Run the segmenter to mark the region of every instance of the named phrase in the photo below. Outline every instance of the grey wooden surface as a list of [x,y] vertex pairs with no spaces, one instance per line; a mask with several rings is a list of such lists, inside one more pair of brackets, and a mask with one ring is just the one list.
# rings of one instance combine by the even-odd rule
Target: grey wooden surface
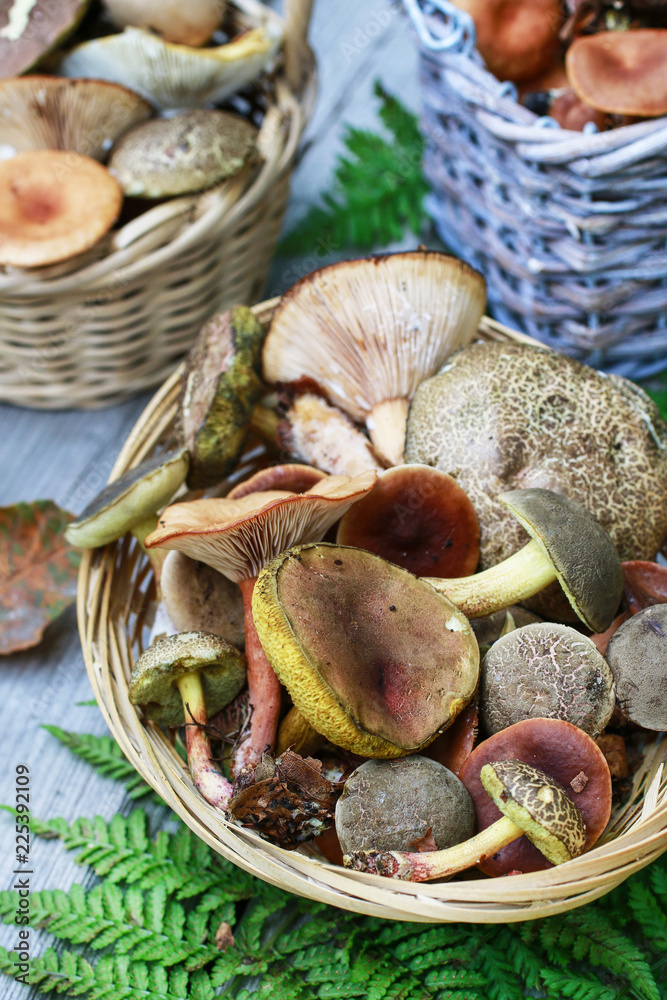
[[[75,705],[92,697],[78,641],[73,609],[49,628],[43,642],[33,651],[0,658],[0,714],[3,772],[0,781],[0,803],[13,803],[15,766],[26,762],[31,772],[31,810],[39,818],[103,815],[107,820],[132,808],[120,785],[100,778],[40,727],[46,722],[82,732],[103,733],[107,730],[97,707]],[[318,59],[320,88],[316,109],[304,139],[303,154],[294,177],[287,226],[300,216],[329,183],[345,123],[376,128],[377,122],[371,82],[378,77],[410,107],[418,107],[416,57],[400,5],[386,0],[315,0],[310,37]],[[63,411],[39,412],[0,405],[0,505],[49,497],[77,514],[104,484],[122,444],[151,393],[114,407],[92,412]],[[62,888],[86,880],[86,870],[75,865],[72,856],[56,843],[32,840],[31,890]],[[279,293],[312,268],[326,262],[320,246],[299,260],[276,260],[267,283],[267,295]],[[14,881],[15,836],[13,820],[0,813],[0,888],[10,889]],[[29,1000],[37,992],[0,975],[0,998]],[[14,929],[5,925],[0,928],[0,943],[11,949],[17,941]],[[37,955],[45,948],[46,935],[31,932],[31,950]]]

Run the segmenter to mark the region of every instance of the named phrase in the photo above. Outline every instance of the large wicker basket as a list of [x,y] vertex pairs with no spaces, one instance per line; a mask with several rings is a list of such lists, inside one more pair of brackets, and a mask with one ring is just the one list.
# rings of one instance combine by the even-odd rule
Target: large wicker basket
[[181,197],[154,207],[110,234],[87,253],[65,264],[31,270],[0,271],[0,400],[28,406],[45,408],[106,406],[142,389],[162,383],[188,348],[205,320],[214,312],[238,303],[252,303],[260,297],[287,203],[290,175],[301,134],[309,116],[314,96],[314,61],[306,40],[312,0],[286,0],[284,21],[258,0],[233,0],[231,10],[239,31],[268,18],[278,21],[284,29],[284,44],[277,71],[257,92],[262,123],[258,143],[262,160],[236,178],[201,196]]
[[518,103],[515,85],[500,82],[486,70],[476,49],[473,19],[447,0],[403,0],[417,32],[421,52],[422,128],[426,139],[425,174],[433,189],[427,205],[444,243],[486,274],[491,312],[498,319],[592,365],[634,378],[645,378],[667,367],[667,117],[596,134],[562,130],[552,118],[540,118]]
[[[667,850],[667,737],[647,733],[642,746],[643,758],[628,801],[614,812],[608,830],[599,845],[582,857],[543,872],[496,879],[470,878],[436,884],[413,884],[352,872],[327,863],[306,846],[293,853],[269,844],[252,831],[227,824],[220,812],[205,802],[193,784],[186,766],[163,731],[151,723],[146,724],[128,698],[128,680],[155,600],[149,564],[129,535],[124,541],[84,555],[79,579],[78,618],[86,665],[97,701],[116,740],[133,765],[202,840],[238,866],[286,890],[357,912],[394,919],[430,922],[441,921],[496,922],[521,921],[554,914],[583,904],[602,895]],[[152,453],[159,443],[170,440],[179,389],[180,369],[169,379],[147,407],[127,441],[111,473],[113,479]],[[478,331],[484,339],[530,341],[486,318]],[[262,322],[270,320],[276,300],[254,307]]]

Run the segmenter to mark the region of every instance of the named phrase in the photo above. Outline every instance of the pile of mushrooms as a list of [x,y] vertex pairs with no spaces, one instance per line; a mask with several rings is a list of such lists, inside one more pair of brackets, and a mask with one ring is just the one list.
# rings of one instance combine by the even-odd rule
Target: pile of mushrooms
[[311,839],[324,857],[365,872],[416,880],[448,878],[474,864],[486,875],[528,872],[568,861],[597,842],[626,786],[618,765],[631,734],[667,729],[667,570],[654,560],[667,534],[667,426],[642,390],[538,347],[474,340],[484,301],[484,279],[444,254],[418,251],[324,267],[286,293],[267,332],[243,306],[210,319],[185,364],[171,450],[157,455],[111,485],[66,531],[74,544],[96,547],[131,531],[152,564],[159,606],[150,642],[135,663],[128,693],[147,723],[184,731],[190,775],[204,799],[229,822],[244,825],[289,850]]
[[490,71],[500,79],[517,83],[520,102],[540,116],[550,116],[567,130],[605,130],[640,120],[667,114],[667,82],[664,71],[667,54],[667,18],[663,4],[629,0],[521,0],[509,4],[504,0],[453,0],[474,21],[477,47]]
[[239,35],[220,0],[194,0],[189,4],[111,0],[89,7],[89,0],[35,0],[31,3],[5,4],[0,14],[0,267],[35,268],[73,259],[92,248],[114,247],[112,231],[171,198],[188,195],[195,202],[202,192],[234,181],[241,193],[260,165],[257,124],[246,103],[234,103],[234,94],[255,81],[270,67],[283,38],[272,17]]

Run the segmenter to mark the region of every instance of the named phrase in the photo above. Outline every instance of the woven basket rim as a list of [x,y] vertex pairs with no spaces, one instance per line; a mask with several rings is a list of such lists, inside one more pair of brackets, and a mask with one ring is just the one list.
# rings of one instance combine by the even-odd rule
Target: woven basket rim
[[[122,542],[83,554],[78,583],[77,616],[86,668],[100,709],[114,737],[134,767],[201,839],[230,861],[266,881],[299,895],[364,914],[409,921],[507,923],[544,917],[569,910],[601,896],[667,850],[667,735],[649,734],[642,773],[646,788],[640,801],[636,785],[630,798],[629,819],[620,835],[602,841],[584,855],[556,868],[505,878],[468,878],[442,883],[409,883],[348,871],[300,850],[292,853],[264,841],[254,831],[229,824],[197,791],[183,762],[160,729],[151,723],[144,724],[128,697],[126,677],[132,665],[123,624],[109,615],[113,586],[127,563],[128,545]],[[110,481],[146,456],[171,424],[182,370],[182,364],[156,393],[135,424],[113,466]],[[478,332],[487,339],[539,344],[535,340],[484,317]],[[279,299],[268,300],[252,308],[262,322],[269,320]]]

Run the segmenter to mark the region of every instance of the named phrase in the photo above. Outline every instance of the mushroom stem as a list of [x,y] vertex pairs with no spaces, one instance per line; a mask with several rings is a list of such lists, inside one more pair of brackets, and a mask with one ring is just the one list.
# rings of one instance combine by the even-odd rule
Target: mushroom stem
[[409,402],[406,398],[395,398],[376,404],[370,412],[366,420],[366,424],[371,440],[378,455],[391,466],[403,464]]
[[276,446],[279,442],[278,435],[278,429],[281,419],[277,413],[271,408],[263,404],[257,404],[253,410],[250,422],[251,430],[257,434],[265,441]]
[[208,720],[204,694],[199,672],[188,672],[175,679],[183,701],[186,723],[186,742],[187,756],[190,773],[195,784],[203,796],[211,804],[226,811],[232,790],[230,783],[219,771],[212,759],[210,741],[203,728]]
[[465,842],[443,850],[422,853],[414,852],[358,851],[344,856],[343,862],[346,867],[384,876],[419,882],[447,877],[480,863],[522,835],[524,831],[507,817],[503,816],[493,824]]
[[276,756],[280,756],[285,750],[290,749],[304,757],[315,754],[321,748],[324,738],[312,726],[296,707],[292,707],[281,723],[278,732],[276,750]]
[[156,588],[160,589],[160,579],[163,565],[169,551],[162,549],[147,549],[144,543],[147,536],[156,529],[158,522],[158,514],[153,514],[143,519],[140,523],[136,524],[130,529],[145,554],[149,560],[154,573]]
[[446,579],[422,577],[439,593],[447,597],[469,618],[479,618],[518,603],[537,593],[557,579],[553,564],[545,554],[542,545],[533,538],[520,550],[508,558],[488,569],[468,577]]
[[251,577],[239,582],[244,602],[245,630],[245,651],[247,662],[247,671],[249,702],[251,709],[250,725],[248,735],[235,750],[232,760],[233,774],[238,775],[243,768],[249,765],[256,765],[260,760],[263,752],[274,745],[278,725],[281,703],[281,684],[267,658],[256,630],[252,612],[252,598],[256,577]]

